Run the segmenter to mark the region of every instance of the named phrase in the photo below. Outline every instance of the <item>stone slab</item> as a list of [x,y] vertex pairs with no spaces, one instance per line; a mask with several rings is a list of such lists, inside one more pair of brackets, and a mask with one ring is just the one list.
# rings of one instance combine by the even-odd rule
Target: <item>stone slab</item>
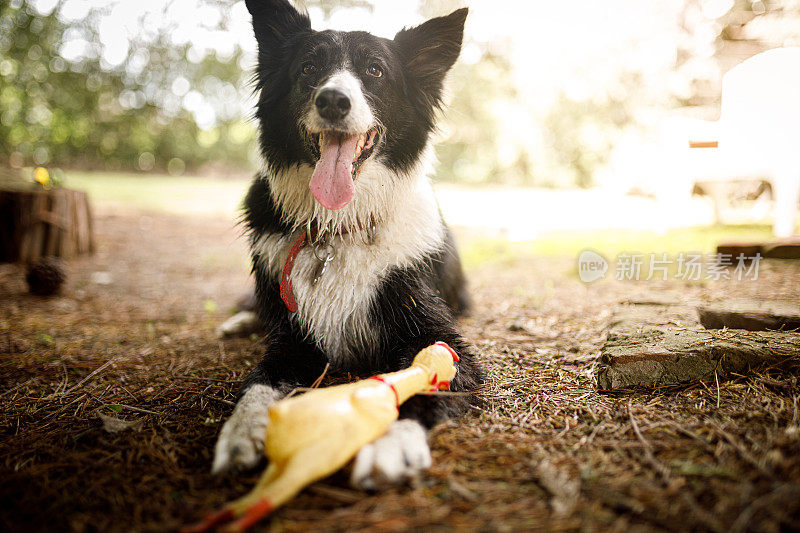
[[780,259],[800,259],[800,237],[793,237],[788,239],[768,244],[764,248],[762,254],[763,258]]
[[745,242],[730,242],[717,245],[717,253],[720,254],[730,255],[735,263],[737,257],[741,254],[745,257],[753,257],[759,254],[763,254],[763,244],[759,243]]
[[[715,372],[719,379],[725,379],[732,373],[741,374],[758,367],[771,364],[800,362],[800,332],[749,331],[744,329],[704,329],[696,305],[690,302],[652,302],[621,305],[615,312],[609,324],[606,341],[601,351],[596,370],[597,386],[602,390],[649,388],[679,385],[714,377]],[[757,309],[774,311],[782,310],[781,303],[765,302]],[[739,307],[753,309],[753,301],[727,305],[732,309]],[[726,309],[721,305],[716,307],[706,304],[706,308]]]
[[739,300],[699,306],[697,311],[700,322],[706,329],[721,329],[725,327],[735,329],[742,329],[750,331],[781,330],[792,330],[800,328],[800,303],[784,301],[744,300]]
[[665,328],[659,330],[652,328],[629,336],[610,338],[602,349],[596,373],[599,389],[606,390],[640,388],[650,388],[683,384],[714,377],[715,372],[720,379],[726,379],[731,373],[742,374],[754,368],[800,359],[800,333],[766,332],[753,332],[742,330],[708,330]]

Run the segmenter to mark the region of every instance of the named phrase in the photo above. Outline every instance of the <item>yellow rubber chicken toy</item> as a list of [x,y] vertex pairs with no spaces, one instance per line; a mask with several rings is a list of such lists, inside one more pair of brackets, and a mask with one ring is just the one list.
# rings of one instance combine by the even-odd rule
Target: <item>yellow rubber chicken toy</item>
[[276,403],[269,410],[265,452],[269,460],[269,465],[254,489],[247,495],[206,516],[200,523],[183,529],[184,533],[196,533],[208,531],[227,523],[223,531],[244,531],[301,491],[306,486],[335,472],[353,458],[360,449],[384,434],[398,417],[399,405],[415,394],[432,390],[447,389],[456,372],[455,363],[459,360],[455,351],[442,341],[423,349],[417,354],[410,367],[396,372],[379,375],[353,383],[314,390]]

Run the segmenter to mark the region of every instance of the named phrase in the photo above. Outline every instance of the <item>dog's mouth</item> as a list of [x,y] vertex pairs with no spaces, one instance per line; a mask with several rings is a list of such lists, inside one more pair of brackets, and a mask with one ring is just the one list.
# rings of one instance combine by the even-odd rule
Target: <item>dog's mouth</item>
[[313,154],[318,158],[309,185],[312,193],[319,203],[328,209],[335,210],[341,209],[351,201],[354,195],[354,182],[363,164],[371,155],[377,144],[378,138],[377,130],[373,128],[362,134],[348,134],[333,130],[327,130],[317,133],[305,132]]

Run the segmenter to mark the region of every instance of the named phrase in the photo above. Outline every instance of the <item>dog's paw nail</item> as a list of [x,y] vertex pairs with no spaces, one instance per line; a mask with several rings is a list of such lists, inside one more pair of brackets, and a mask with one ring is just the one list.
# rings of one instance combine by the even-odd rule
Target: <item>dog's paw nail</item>
[[[242,440],[243,434],[236,434],[239,427],[234,426],[232,431],[226,431],[223,427],[223,433],[217,443],[214,462],[212,468],[212,473],[216,474],[229,471],[236,471],[249,469],[257,465],[262,460],[263,438],[260,442],[252,439],[251,432],[247,431],[247,440]],[[261,434],[265,433],[265,426],[263,424]]]
[[212,475],[218,475],[223,473],[229,471],[231,467],[230,462],[227,457],[217,454],[214,459],[211,471]]
[[277,400],[279,394],[273,389],[263,385],[255,385],[250,388],[237,405],[232,415],[225,423],[221,431],[216,445],[212,473],[217,474],[229,471],[247,470],[256,466],[264,459],[263,453],[269,406]]
[[351,485],[362,490],[372,491],[408,482],[420,476],[422,472],[430,466],[432,462],[425,431],[418,422],[410,420],[402,420],[394,423],[386,435],[361,449],[357,455],[351,477]]

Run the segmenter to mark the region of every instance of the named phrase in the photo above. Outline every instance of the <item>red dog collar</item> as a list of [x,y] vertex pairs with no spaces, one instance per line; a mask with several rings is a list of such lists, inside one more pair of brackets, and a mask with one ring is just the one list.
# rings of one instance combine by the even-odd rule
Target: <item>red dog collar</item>
[[293,313],[297,311],[297,304],[293,294],[291,280],[291,274],[297,254],[308,244],[308,232],[304,231],[292,247],[287,258],[282,271],[280,286],[280,296],[289,311]]
[[[280,296],[289,311],[293,313],[297,311],[297,304],[292,291],[291,275],[295,260],[300,251],[308,244],[316,240],[319,233],[318,228],[316,224],[310,224],[308,230],[303,232],[291,248],[284,265],[282,272],[280,286]],[[335,235],[345,235],[349,233],[348,229],[344,228]],[[360,223],[356,228],[359,232],[364,229]],[[374,227],[374,218],[370,226]]]

